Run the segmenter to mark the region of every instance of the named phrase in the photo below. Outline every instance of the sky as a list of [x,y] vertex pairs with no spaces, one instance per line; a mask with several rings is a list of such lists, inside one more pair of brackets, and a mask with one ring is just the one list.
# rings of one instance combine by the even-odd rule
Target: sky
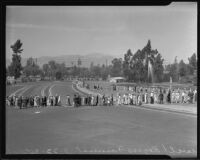
[[197,53],[197,2],[177,2],[166,6],[7,6],[6,15],[6,57],[11,59],[12,51],[10,47],[17,39],[21,40],[23,44],[22,47],[24,50],[21,57],[34,57],[49,56],[70,55],[74,54],[83,55],[94,53],[95,54],[100,53],[117,57],[123,57],[129,48],[134,54],[138,49],[142,49],[146,45],[148,40],[151,40],[152,49],[157,49],[165,60],[165,63],[172,63],[176,55],[179,60],[183,59],[187,63],[189,58],[193,53]]

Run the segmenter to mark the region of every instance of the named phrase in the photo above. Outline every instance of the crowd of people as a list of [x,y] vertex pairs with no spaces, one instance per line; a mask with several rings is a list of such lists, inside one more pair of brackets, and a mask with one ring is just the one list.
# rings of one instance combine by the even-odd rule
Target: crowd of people
[[[64,104],[61,104],[61,98],[59,95],[51,96],[53,95],[47,96],[18,96],[14,95],[6,97],[6,104],[9,106],[18,106],[20,109],[30,107],[38,107],[43,106],[41,107],[52,106],[72,106],[76,107],[83,106],[109,106],[116,105],[114,106],[127,105],[134,105],[151,104],[155,104],[155,103],[159,104],[192,103],[197,103],[197,89],[192,90],[191,87],[189,90],[185,88],[186,89],[169,89],[171,88],[166,89],[158,87],[138,87],[140,86],[130,88],[125,86],[123,91],[115,87],[110,95],[100,94],[93,95],[93,94],[81,96],[79,93],[73,95],[75,96],[66,95]],[[98,90],[102,90],[98,84],[93,87]]]
[[39,95],[31,96],[33,95],[29,96],[19,96],[15,95],[7,96],[6,99],[6,104],[7,106],[11,106],[12,108],[12,106],[19,107],[20,109],[24,108],[35,107],[40,107],[55,106],[59,106],[61,105],[61,101],[60,96],[59,97],[56,93],[56,96],[37,96]]
[[[104,90],[112,90],[113,93],[117,93],[116,98],[116,104],[134,104],[149,103],[153,104],[155,103],[162,104],[173,103],[171,104],[178,103],[196,103],[197,101],[197,90],[195,89],[192,90],[190,87],[190,89],[182,88],[183,89],[177,88],[172,88],[150,87],[132,86],[134,87],[126,86],[120,86],[112,85],[114,86],[108,88],[104,88]],[[99,87],[99,84],[93,84],[91,88],[92,88],[98,92],[99,88],[102,88],[102,86]]]

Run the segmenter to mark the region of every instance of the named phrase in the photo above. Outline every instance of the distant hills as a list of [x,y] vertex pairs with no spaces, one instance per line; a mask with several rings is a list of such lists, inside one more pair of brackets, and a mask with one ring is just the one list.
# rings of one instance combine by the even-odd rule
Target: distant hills
[[[105,64],[106,66],[106,62],[107,60],[107,65],[111,64],[111,61],[116,57],[109,55],[107,55],[99,53],[91,53],[93,54],[81,55],[70,55],[52,56],[46,56],[38,57],[37,59],[37,63],[41,68],[42,66],[42,65],[47,63],[51,60],[55,60],[58,63],[65,63],[67,67],[72,66],[72,63],[77,65],[77,62],[79,58],[81,59],[82,63],[81,67],[89,67],[92,61],[94,65],[100,65]],[[22,66],[25,66],[26,64],[27,58],[23,58],[22,56]],[[11,63],[11,59],[6,59],[6,66],[7,66]]]

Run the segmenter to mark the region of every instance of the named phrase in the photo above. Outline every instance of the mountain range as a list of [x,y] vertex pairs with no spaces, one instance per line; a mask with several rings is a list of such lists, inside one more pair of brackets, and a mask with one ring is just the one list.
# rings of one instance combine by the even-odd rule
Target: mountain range
[[[56,61],[58,63],[65,63],[66,67],[71,67],[73,62],[73,65],[77,65],[77,62],[80,57],[82,63],[81,66],[84,67],[89,67],[92,62],[93,62],[94,65],[102,65],[107,63],[107,65],[111,64],[111,61],[116,57],[109,55],[107,55],[99,53],[91,53],[93,54],[81,55],[75,55],[77,54],[54,56],[46,56],[38,57],[36,61],[39,66],[42,67],[42,65],[47,63],[52,60]],[[22,56],[22,66],[25,66],[28,58],[23,58]],[[6,59],[6,66],[10,65],[10,64],[12,60],[10,59]]]

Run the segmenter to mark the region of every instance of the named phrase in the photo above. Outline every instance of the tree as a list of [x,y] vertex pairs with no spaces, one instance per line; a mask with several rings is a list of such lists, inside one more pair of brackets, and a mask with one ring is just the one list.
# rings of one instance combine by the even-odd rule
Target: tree
[[18,54],[22,52],[24,50],[22,49],[21,49],[23,42],[22,44],[19,38],[14,44],[10,46],[12,48],[13,52],[13,53]]
[[12,57],[12,61],[10,65],[9,67],[8,65],[8,69],[9,75],[16,77],[15,78],[15,79],[20,77],[22,69],[21,60],[21,55],[20,55],[23,50],[22,48],[21,50],[22,45],[21,41],[18,39],[14,44],[9,47],[11,47],[13,52]]
[[187,66],[182,59],[179,63],[179,68],[178,66],[179,70],[179,76],[182,77],[186,76],[187,72]]
[[164,77],[163,73],[164,69],[163,64],[164,60],[161,55],[161,54],[157,52],[155,58],[153,65],[154,70],[155,82],[161,82],[163,79],[163,75]]
[[80,58],[79,58],[77,63],[79,67],[81,66],[82,62]]
[[122,67],[123,62],[121,58],[116,58],[112,60],[112,64],[111,75],[114,76],[122,76],[123,72]]
[[196,71],[197,67],[197,60],[196,55],[194,52],[192,56],[188,58],[189,63],[188,66],[189,74],[191,74],[191,76],[194,72],[195,69]]
[[133,55],[130,49],[129,49],[126,54],[124,54],[123,69],[123,73],[125,77],[129,80],[130,78],[130,65],[131,59]]
[[42,69],[45,77],[46,76],[50,76],[50,68],[48,64],[43,64]]
[[55,73],[57,68],[56,66],[56,62],[53,60],[49,61],[48,63],[50,71],[50,73],[51,77],[55,77]]
[[57,80],[61,80],[62,76],[62,73],[59,71],[57,71],[56,74],[56,78]]
[[173,78],[171,79],[175,82],[177,82],[179,77],[178,76],[178,68],[177,55],[174,60],[174,62],[175,63],[171,64],[170,68],[170,72],[169,75]]
[[[136,82],[150,82],[155,81],[153,82],[158,82],[162,81],[163,77],[163,69],[164,71],[163,62],[164,60],[161,55],[157,50],[158,49],[153,50],[151,47],[151,42],[152,41],[148,40],[147,45],[141,50],[137,50],[137,51],[132,57],[129,52],[129,56],[125,55],[125,61],[123,66],[125,71],[124,73],[127,74],[129,80],[133,80]],[[152,67],[153,75],[149,77],[148,76],[148,68],[149,62],[151,63]],[[129,65],[129,69],[127,69],[128,67]],[[130,59],[129,59],[130,57],[132,58]]]
[[32,75],[35,76],[41,74],[41,72],[40,68],[35,62],[33,58],[31,57],[32,58],[28,58],[27,61],[26,65],[23,69],[23,70],[27,77],[28,76]]

